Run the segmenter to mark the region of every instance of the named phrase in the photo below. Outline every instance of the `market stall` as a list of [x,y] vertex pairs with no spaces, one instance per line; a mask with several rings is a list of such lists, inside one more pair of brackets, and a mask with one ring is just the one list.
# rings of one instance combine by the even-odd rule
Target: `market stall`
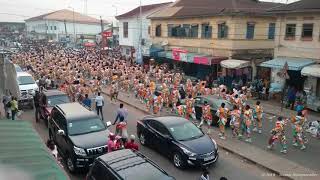
[[224,84],[229,88],[234,88],[234,87],[238,88],[244,85],[248,82],[252,80],[252,72],[251,63],[250,61],[231,59],[227,59],[229,60],[224,60],[220,62],[222,68],[223,66],[222,75],[222,80],[220,80],[220,84]]
[[312,110],[320,112],[320,64],[314,64],[316,65],[312,65],[304,67],[301,71],[301,75],[307,77],[304,86],[304,91],[306,92],[307,96],[307,107]]

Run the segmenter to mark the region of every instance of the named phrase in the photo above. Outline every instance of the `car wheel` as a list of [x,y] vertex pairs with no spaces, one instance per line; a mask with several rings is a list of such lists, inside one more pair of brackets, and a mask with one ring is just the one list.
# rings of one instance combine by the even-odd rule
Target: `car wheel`
[[146,137],[144,133],[140,133],[139,138],[140,144],[144,146],[148,145],[147,144]]
[[173,162],[174,166],[180,169],[183,169],[185,167],[185,163],[182,158],[182,156],[179,152],[175,152],[173,155]]
[[74,163],[70,156],[68,154],[67,160],[66,158],[66,163],[68,171],[72,173],[74,173],[76,170]]

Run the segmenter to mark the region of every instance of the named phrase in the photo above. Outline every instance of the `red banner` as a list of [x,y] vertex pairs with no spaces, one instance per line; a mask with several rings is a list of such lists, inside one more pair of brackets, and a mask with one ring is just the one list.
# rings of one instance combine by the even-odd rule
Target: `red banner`
[[208,57],[194,57],[194,63],[199,64],[207,65],[211,65],[211,62],[210,62]]
[[174,60],[180,61],[183,60],[181,61],[186,61],[186,55],[188,52],[187,50],[177,49],[172,49],[172,56]]
[[110,31],[106,31],[102,33],[103,37],[112,37],[112,32]]

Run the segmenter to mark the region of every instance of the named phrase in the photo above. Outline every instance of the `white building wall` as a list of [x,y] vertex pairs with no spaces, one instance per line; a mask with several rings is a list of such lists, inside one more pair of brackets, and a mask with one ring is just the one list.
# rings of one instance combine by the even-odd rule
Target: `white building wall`
[[[61,35],[65,35],[65,25],[63,21],[45,21],[41,20],[43,21],[30,21],[26,22],[27,30],[27,32],[31,32],[33,31],[37,33],[45,34],[46,33],[55,35],[55,39],[53,40],[58,40],[58,36]],[[67,34],[71,36],[75,34],[94,35],[98,34],[101,32],[101,28],[100,24],[83,24],[70,22],[66,22]],[[48,26],[48,31],[46,27],[46,26]]]

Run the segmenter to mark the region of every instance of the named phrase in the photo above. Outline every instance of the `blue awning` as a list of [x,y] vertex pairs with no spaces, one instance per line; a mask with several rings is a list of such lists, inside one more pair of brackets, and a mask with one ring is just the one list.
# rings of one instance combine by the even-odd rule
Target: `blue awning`
[[263,67],[276,68],[282,69],[287,61],[289,69],[289,70],[293,70],[298,71],[302,70],[303,67],[310,65],[315,63],[315,61],[311,59],[304,58],[300,58],[282,57],[278,57],[271,60],[261,63],[259,66]]

